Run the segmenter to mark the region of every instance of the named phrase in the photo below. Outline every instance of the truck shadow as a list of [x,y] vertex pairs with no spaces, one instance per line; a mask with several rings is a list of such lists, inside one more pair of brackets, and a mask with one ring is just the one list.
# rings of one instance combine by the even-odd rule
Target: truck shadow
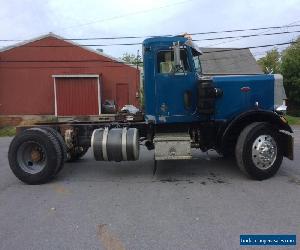
[[187,182],[192,183],[196,181],[201,183],[205,185],[205,183],[230,183],[230,179],[243,178],[243,175],[238,168],[236,164],[235,159],[225,159],[216,154],[214,154],[208,157],[204,154],[200,153],[198,157],[192,160],[170,161],[162,161],[158,162],[157,167],[156,178],[163,182],[173,182],[177,180],[184,180]]
[[66,179],[71,180],[75,179],[85,181],[128,181],[134,179],[133,181],[140,182],[177,182],[189,182],[187,183],[199,182],[203,184],[207,182],[216,183],[230,183],[230,180],[235,179],[241,179],[245,178],[237,166],[234,158],[232,159],[225,159],[214,152],[209,152],[209,154],[198,152],[193,152],[194,159],[188,160],[179,160],[157,161],[157,172],[153,176],[154,160],[153,151],[149,151],[142,149],[141,151],[140,160],[132,162],[98,162],[94,160],[90,152],[78,162],[65,164],[65,166],[63,170],[57,178],[57,180],[61,180]]

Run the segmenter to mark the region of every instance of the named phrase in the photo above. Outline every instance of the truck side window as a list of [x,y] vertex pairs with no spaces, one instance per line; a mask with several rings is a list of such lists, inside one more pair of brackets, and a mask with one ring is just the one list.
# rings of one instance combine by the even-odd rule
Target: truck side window
[[[171,73],[173,72],[174,68],[174,56],[172,51],[171,50],[169,51],[159,51],[157,55],[157,65],[158,73],[166,74]],[[183,68],[183,71],[189,71],[189,67],[187,58],[187,54],[185,50],[182,49],[180,52],[181,64]]]

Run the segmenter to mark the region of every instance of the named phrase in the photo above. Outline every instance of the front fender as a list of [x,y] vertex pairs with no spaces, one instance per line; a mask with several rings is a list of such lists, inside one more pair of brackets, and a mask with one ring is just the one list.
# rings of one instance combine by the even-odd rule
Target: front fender
[[225,124],[223,128],[219,133],[218,139],[220,137],[219,144],[221,151],[224,151],[228,145],[228,142],[231,141],[236,140],[242,129],[251,123],[256,122],[268,122],[277,129],[286,131],[290,133],[294,133],[292,129],[287,122],[284,117],[280,116],[274,112],[270,111],[256,110],[252,110],[243,113],[237,116],[233,119]]

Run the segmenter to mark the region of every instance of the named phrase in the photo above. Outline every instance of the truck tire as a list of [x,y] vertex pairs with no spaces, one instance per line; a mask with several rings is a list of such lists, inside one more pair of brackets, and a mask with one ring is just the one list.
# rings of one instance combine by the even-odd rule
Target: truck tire
[[37,128],[30,128],[32,129],[27,129],[15,136],[10,145],[8,154],[9,164],[11,169],[17,178],[19,178],[22,182],[33,185],[36,184],[42,184],[51,180],[56,174],[58,168],[63,160],[62,152],[59,144],[56,138],[49,132],[43,129]]
[[64,140],[61,134],[56,130],[50,127],[43,127],[41,128],[49,132],[56,138],[62,152],[62,160],[58,167],[57,171],[56,169],[56,174],[58,174],[62,169],[64,165],[64,164],[67,160],[67,148]]
[[237,143],[235,148],[235,152],[237,164],[242,171],[247,174],[250,178],[258,180],[263,180],[271,177],[276,174],[282,162],[283,156],[282,151],[280,147],[278,136],[278,131],[272,128],[270,124],[262,122],[256,122],[251,124],[244,128],[238,138]]

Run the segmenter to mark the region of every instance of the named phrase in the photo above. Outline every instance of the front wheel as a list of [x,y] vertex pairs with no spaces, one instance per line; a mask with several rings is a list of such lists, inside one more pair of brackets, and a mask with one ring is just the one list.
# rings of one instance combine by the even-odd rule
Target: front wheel
[[283,156],[279,141],[278,131],[273,128],[270,124],[262,122],[256,122],[251,124],[244,128],[239,137],[235,148],[235,152],[237,163],[240,169],[253,179],[260,180],[266,179],[271,177],[276,174],[282,162]]

